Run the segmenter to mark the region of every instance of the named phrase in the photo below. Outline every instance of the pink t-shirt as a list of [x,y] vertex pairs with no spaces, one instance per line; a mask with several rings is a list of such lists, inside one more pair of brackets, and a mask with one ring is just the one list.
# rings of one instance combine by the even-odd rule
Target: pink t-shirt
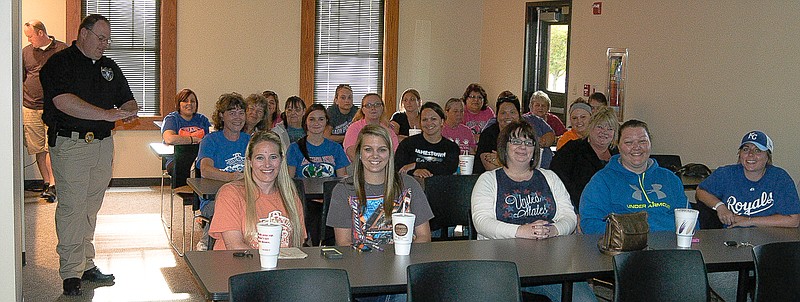
[[[235,181],[224,185],[220,188],[216,198],[215,213],[209,231],[210,236],[216,239],[213,250],[227,250],[226,246],[221,234],[227,231],[236,230],[241,231],[244,236],[245,230],[245,211],[246,207],[244,182],[240,181]],[[256,214],[259,219],[268,219],[283,226],[281,237],[281,247],[287,247],[291,246],[292,232],[297,231],[305,233],[304,226],[293,226],[283,205],[282,198],[278,190],[274,190],[271,194],[261,194],[256,201]],[[301,224],[305,221],[300,200],[296,198],[295,202]],[[258,248],[258,243],[255,241],[249,243],[252,248]]]
[[464,122],[465,126],[471,130],[475,134],[480,134],[482,130],[486,125],[489,120],[495,117],[495,114],[491,108],[488,107],[484,110],[480,111],[476,114],[471,113],[468,109],[464,111]]
[[443,124],[442,131],[442,136],[454,142],[458,145],[460,149],[462,154],[466,152],[473,154],[477,144],[475,140],[474,136],[471,130],[464,125],[460,124],[451,127]]
[[[343,147],[346,152],[348,147],[356,145],[360,131],[367,125],[366,119],[361,119],[351,124],[346,131],[345,136],[343,143]],[[385,125],[381,124],[389,133],[391,137],[393,150],[396,151],[399,144],[399,140],[396,134],[390,128]],[[350,158],[351,162],[354,160]]]

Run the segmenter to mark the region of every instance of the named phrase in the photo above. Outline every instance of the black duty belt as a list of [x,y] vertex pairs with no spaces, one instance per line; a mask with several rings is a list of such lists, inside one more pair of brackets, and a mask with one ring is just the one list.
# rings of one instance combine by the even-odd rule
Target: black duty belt
[[78,139],[82,139],[89,143],[95,140],[101,140],[111,135],[111,131],[75,131],[63,129],[55,131],[58,136],[67,137],[72,137],[74,133],[77,133]]

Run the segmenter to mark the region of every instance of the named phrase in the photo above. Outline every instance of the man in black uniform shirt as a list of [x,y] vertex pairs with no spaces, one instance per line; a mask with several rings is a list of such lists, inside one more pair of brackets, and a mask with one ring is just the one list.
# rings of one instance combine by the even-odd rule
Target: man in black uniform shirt
[[124,76],[116,62],[102,55],[110,43],[110,22],[102,15],[89,15],[81,22],[77,39],[70,47],[53,55],[41,70],[40,77],[44,93],[44,108],[43,119],[48,127],[48,141],[55,178],[59,186],[59,201],[55,215],[60,267],[59,272],[63,282],[64,295],[81,295],[81,280],[96,282],[109,282],[114,280],[114,275],[101,273],[94,264],[95,249],[93,243],[97,214],[102,204],[104,194],[112,176],[113,140],[111,133],[117,120],[127,122],[137,118],[138,106]]

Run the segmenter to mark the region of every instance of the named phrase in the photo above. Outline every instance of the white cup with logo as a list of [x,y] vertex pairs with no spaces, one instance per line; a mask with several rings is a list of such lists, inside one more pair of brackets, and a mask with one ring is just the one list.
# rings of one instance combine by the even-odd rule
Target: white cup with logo
[[413,128],[409,129],[409,136],[411,136],[419,134],[423,131],[422,130],[417,128]]
[[459,171],[461,175],[471,175],[473,171],[473,168],[475,160],[475,155],[463,154],[459,156]]
[[261,267],[264,268],[273,268],[277,267],[278,256],[280,251],[282,228],[280,224],[264,221],[257,223],[258,240],[259,244],[259,251]]
[[398,255],[409,255],[413,238],[415,215],[411,213],[394,213],[392,216],[392,229],[395,254]]
[[677,242],[678,247],[685,248],[691,247],[692,239],[695,232],[695,227],[697,222],[699,211],[687,208],[676,208],[674,211],[675,215],[675,219]]

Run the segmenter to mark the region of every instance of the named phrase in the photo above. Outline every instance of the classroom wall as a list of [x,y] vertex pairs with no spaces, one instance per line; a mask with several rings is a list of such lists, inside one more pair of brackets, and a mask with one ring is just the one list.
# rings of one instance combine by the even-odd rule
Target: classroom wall
[[[800,80],[800,40],[793,38],[800,29],[800,22],[794,14],[800,10],[800,3],[788,1],[765,2],[756,5],[751,1],[639,1],[631,0],[603,1],[603,15],[591,15],[592,0],[574,0],[572,8],[572,27],[570,51],[570,99],[577,97],[584,83],[601,85],[598,91],[606,90],[606,48],[611,47],[629,48],[629,63],[625,109],[625,119],[637,118],[648,122],[652,133],[653,153],[681,155],[683,163],[694,162],[705,163],[712,168],[736,162],[736,150],[743,135],[749,130],[762,129],[775,141],[774,163],[786,169],[797,181],[800,177],[800,145],[793,130],[800,128],[800,108],[794,88]],[[521,87],[522,52],[524,40],[524,1],[485,0],[481,60],[481,80],[493,94],[503,87]],[[486,45],[496,45],[503,41],[510,50],[504,54]]]
[[398,39],[398,104],[397,108],[403,108],[399,103],[403,91],[408,88],[414,88],[419,91],[424,101],[435,101],[443,106],[450,97],[460,97],[469,83],[476,82],[480,79],[481,44],[480,39],[482,28],[481,16],[483,12],[482,0],[446,1],[404,0],[400,2],[400,11]]

